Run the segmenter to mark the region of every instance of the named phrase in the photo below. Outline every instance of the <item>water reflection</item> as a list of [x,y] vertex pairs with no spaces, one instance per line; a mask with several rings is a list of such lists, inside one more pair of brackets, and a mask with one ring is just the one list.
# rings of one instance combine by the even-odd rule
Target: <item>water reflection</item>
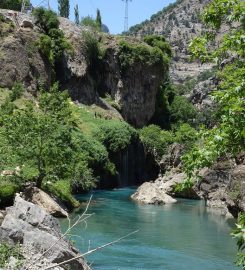
[[[129,199],[129,195],[133,193],[133,189],[123,189],[111,191],[98,191],[94,193],[93,202],[90,207],[90,211],[96,214],[88,220],[88,226],[85,231],[83,224],[73,229],[72,234],[83,237],[77,242],[77,247],[82,251],[87,250],[89,243],[94,247],[111,241],[139,228],[140,232],[128,239],[123,241],[114,246],[94,254],[87,259],[97,262],[93,265],[94,269],[118,269],[137,270],[143,269],[180,270],[186,269],[201,270],[235,270],[233,262],[236,250],[234,241],[229,234],[234,221],[228,221],[219,215],[210,214],[204,206],[203,201],[194,201],[181,199],[177,204],[158,206],[136,204]],[[73,214],[73,218],[79,213],[83,213],[84,205],[79,211]],[[63,219],[62,224],[63,228],[67,226],[66,221]],[[90,195],[78,197],[83,200]]]

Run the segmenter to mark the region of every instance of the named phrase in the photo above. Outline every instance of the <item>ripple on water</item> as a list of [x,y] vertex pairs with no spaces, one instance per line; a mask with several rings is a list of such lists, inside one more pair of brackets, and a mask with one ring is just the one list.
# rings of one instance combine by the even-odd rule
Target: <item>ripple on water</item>
[[[235,267],[233,263],[236,252],[236,247],[234,241],[229,235],[231,230],[234,225],[234,221],[229,222],[219,215],[207,213],[202,201],[180,200],[178,204],[160,206],[142,205],[132,202],[128,197],[135,191],[131,189],[121,189],[112,191],[96,191],[93,195],[93,202],[90,206],[89,211],[95,213],[88,221],[88,225],[86,231],[83,224],[78,225],[72,232],[76,241],[76,245],[82,253],[87,250],[89,245],[93,248],[112,241],[137,229],[141,230],[138,233],[112,246],[97,252],[86,258],[92,263],[93,270],[143,270],[147,269],[172,270],[231,270],[240,269]],[[82,212],[85,207],[84,204],[79,211],[73,212],[73,217]],[[89,195],[77,196],[81,200],[89,199]],[[63,230],[67,225],[66,220],[62,220],[61,223]]]

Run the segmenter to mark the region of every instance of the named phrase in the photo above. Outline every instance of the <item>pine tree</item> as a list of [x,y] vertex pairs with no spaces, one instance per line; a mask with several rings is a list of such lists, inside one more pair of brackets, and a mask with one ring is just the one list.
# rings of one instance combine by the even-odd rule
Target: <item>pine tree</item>
[[69,18],[70,7],[69,0],[58,0],[58,7],[59,13],[61,17]]
[[100,11],[101,10],[97,9],[96,22],[97,27],[100,31],[102,28],[102,20],[101,16]]
[[78,5],[76,4],[75,8],[74,9],[75,22],[78,26],[80,24],[79,13]]

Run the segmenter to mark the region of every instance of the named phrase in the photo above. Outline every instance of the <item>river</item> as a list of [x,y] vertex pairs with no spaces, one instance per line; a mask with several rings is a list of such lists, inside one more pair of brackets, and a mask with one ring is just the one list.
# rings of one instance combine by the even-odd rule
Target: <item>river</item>
[[[93,192],[93,200],[89,208],[89,213],[95,213],[87,220],[87,226],[83,223],[75,227],[71,233],[76,246],[82,253],[97,246],[110,242],[135,230],[139,229],[139,232],[116,244],[94,253],[86,258],[91,264],[93,269],[98,270],[141,270],[145,269],[174,270],[231,270],[240,269],[235,267],[233,262],[235,258],[236,250],[235,242],[229,235],[234,225],[234,220],[226,220],[219,215],[207,211],[202,201],[187,200],[181,199],[177,204],[158,206],[137,204],[130,200],[130,195],[136,190],[128,188],[109,191],[97,191]],[[70,216],[75,219],[78,214],[82,213],[85,207],[84,205]],[[90,194],[77,196],[79,200],[83,201],[89,198]],[[63,231],[67,226],[67,220],[61,220],[61,224]]]

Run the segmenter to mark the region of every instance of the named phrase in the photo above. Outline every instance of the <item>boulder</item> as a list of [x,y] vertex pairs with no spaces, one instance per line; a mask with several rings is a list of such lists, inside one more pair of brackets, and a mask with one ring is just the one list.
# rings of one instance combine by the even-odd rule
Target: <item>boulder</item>
[[65,208],[65,207],[62,206],[49,195],[43,191],[36,187],[27,187],[21,195],[25,200],[33,203],[43,208],[48,213],[54,216],[55,217],[68,217],[68,213]]
[[167,195],[164,191],[160,189],[157,183],[153,182],[144,182],[131,197],[134,200],[141,203],[150,204],[160,205],[163,204],[175,203],[178,201],[177,200],[172,198],[171,196]]
[[[39,264],[42,265],[43,262],[53,264],[67,260],[79,255],[79,252],[68,242],[62,239],[59,224],[57,220],[40,207],[30,202],[26,201],[17,194],[15,199],[14,206],[7,208],[7,213],[0,228],[0,240],[1,242],[5,241],[13,245],[20,243],[22,252],[27,261],[27,266],[33,258],[37,258],[45,251],[50,248],[52,248],[40,259]],[[61,267],[65,269],[81,270],[89,268],[83,258],[71,262],[67,265]],[[44,269],[40,265],[40,268],[34,268],[37,269]],[[56,244],[52,247],[55,242]]]
[[200,197],[198,194],[197,189],[195,183],[192,188],[176,189],[176,185],[180,185],[184,183],[186,178],[185,174],[174,170],[172,170],[166,174],[162,177],[156,180],[157,181],[159,182],[159,187],[167,194],[171,196],[179,198],[194,199],[200,199]]
[[[205,199],[208,207],[219,210],[223,215],[227,215],[227,213],[231,213],[235,217],[237,217],[239,212],[245,212],[245,165],[243,164],[243,160],[240,154],[236,160],[225,158],[221,159],[217,162],[210,168],[206,168],[202,170],[199,174],[202,180],[199,185],[199,189],[198,193]],[[237,161],[239,165],[237,165]]]

